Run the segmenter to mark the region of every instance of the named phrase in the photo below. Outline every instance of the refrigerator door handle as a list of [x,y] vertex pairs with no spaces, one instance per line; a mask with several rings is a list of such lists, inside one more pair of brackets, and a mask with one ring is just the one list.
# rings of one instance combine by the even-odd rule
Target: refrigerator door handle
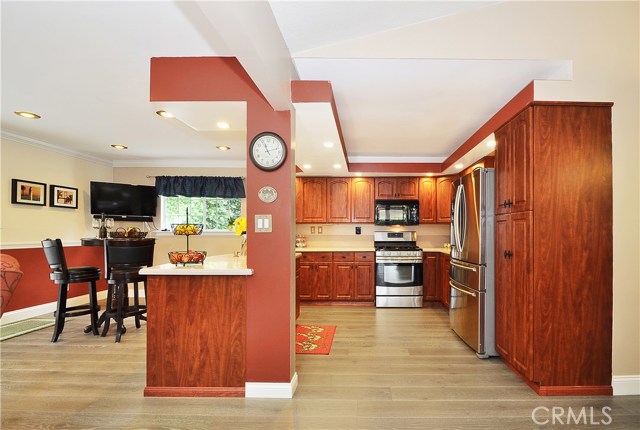
[[469,292],[465,290],[461,289],[455,285],[454,284],[451,280],[449,283],[449,284],[451,287],[460,292],[471,296],[476,298],[476,294],[472,292]]
[[462,252],[463,242],[461,239],[461,228],[460,224],[461,220],[461,204],[464,204],[463,197],[464,199],[464,188],[462,184],[460,184],[457,189],[454,204],[454,214],[453,212],[454,220],[453,218],[454,234],[455,244],[459,252]]
[[472,267],[453,262],[452,260],[450,263],[451,265],[462,269],[469,270],[474,272],[478,272],[477,271],[476,267]]

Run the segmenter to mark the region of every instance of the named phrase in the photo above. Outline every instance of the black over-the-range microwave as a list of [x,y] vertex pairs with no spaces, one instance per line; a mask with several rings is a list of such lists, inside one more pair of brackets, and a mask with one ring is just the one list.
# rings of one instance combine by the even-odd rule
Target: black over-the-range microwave
[[375,202],[374,225],[419,225],[419,200],[376,200]]

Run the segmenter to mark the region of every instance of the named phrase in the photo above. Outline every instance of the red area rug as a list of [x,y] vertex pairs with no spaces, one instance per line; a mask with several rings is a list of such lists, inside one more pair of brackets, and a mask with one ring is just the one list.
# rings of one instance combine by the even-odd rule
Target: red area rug
[[337,326],[296,325],[296,354],[322,354],[326,355],[330,353],[332,343]]

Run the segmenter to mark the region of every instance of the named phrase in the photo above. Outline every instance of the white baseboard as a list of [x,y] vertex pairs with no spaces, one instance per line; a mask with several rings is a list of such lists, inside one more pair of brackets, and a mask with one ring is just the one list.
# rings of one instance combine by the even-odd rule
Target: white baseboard
[[613,376],[612,381],[613,392],[614,396],[633,395],[640,395],[640,375],[625,375],[621,376]]
[[[56,309],[57,301],[4,313],[0,319],[0,325],[42,316],[49,313],[52,319],[53,317],[53,313]],[[89,294],[83,295],[67,299],[67,306],[75,306],[89,303]],[[98,291],[97,296],[98,300],[106,299],[107,290],[103,291]]]
[[295,372],[290,383],[269,383],[249,382],[245,383],[245,398],[292,398],[297,388],[298,382],[298,376]]

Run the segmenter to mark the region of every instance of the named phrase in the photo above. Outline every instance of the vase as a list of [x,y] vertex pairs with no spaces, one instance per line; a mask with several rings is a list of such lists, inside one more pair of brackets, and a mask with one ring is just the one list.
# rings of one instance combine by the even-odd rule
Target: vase
[[241,242],[241,246],[240,255],[242,256],[246,256],[247,254],[247,239],[246,234],[242,234],[241,237],[242,238]]

